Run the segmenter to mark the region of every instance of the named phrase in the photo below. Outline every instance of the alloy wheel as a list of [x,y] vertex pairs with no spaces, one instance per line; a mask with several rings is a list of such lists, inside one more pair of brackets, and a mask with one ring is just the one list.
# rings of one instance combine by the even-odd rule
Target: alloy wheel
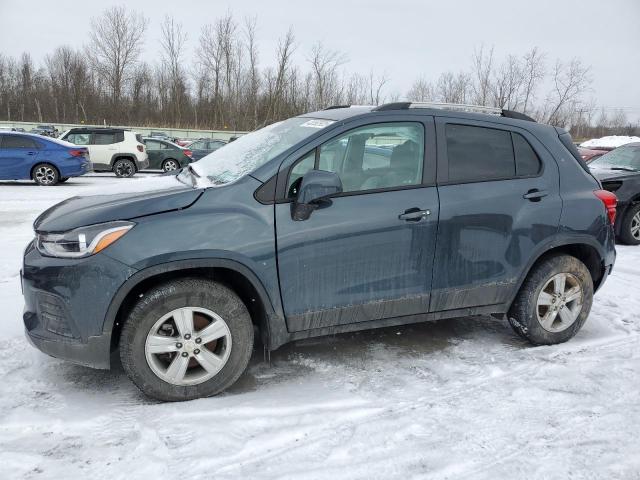
[[636,240],[640,240],[640,211],[636,213],[632,219],[630,229],[632,237],[636,239]]
[[45,165],[36,168],[35,175],[37,182],[43,185],[49,185],[55,183],[56,174],[54,170],[50,167]]
[[581,284],[577,277],[569,273],[559,273],[550,278],[540,292],[538,296],[536,308],[538,320],[542,328],[550,332],[560,332],[565,330],[575,323],[582,309],[583,299],[584,296]]
[[163,168],[165,172],[178,170],[179,167],[176,161],[172,160],[167,160],[164,164]]
[[157,377],[171,384],[180,386],[197,385],[214,377],[227,363],[231,351],[232,341],[230,329],[222,317],[210,310],[197,307],[185,307],[171,311],[159,319],[150,330],[145,341],[145,354],[148,365]]
[[119,162],[116,166],[116,175],[122,177],[130,177],[133,173],[133,167],[132,163],[127,161],[122,161],[124,162]]

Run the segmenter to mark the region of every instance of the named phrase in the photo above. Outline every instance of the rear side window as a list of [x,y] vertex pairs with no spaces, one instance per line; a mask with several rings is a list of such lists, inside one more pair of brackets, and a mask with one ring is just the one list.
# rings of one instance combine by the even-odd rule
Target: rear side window
[[510,131],[464,125],[446,124],[446,136],[449,170],[449,182],[473,182],[507,178],[513,178],[516,174],[515,160]]
[[116,131],[114,135],[114,138],[116,143],[123,142],[124,140],[124,131]]
[[520,134],[512,132],[513,144],[516,161],[516,172],[517,176],[528,176],[537,175],[540,171],[541,167],[541,163],[539,158],[527,140]]
[[6,149],[34,149],[38,147],[35,142],[29,138],[17,135],[3,135],[1,138],[1,148]]
[[93,139],[92,144],[97,145],[106,145],[110,144],[115,143],[115,137],[114,133],[94,133],[93,135]]

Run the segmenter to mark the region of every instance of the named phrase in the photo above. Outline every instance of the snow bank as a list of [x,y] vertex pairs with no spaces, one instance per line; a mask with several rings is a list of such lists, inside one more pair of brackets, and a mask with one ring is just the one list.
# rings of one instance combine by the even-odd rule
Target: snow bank
[[580,144],[580,147],[592,149],[602,148],[611,149],[616,148],[623,145],[634,142],[640,142],[640,137],[632,136],[607,136],[597,139],[591,139]]

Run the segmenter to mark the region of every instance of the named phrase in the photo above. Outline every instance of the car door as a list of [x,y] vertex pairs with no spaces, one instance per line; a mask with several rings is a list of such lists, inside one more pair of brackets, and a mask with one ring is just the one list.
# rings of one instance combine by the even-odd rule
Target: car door
[[90,146],[90,153],[92,161],[96,170],[111,170],[111,160],[118,152],[118,145],[116,142],[116,133],[112,131],[95,131],[91,133]]
[[164,158],[164,154],[165,150],[163,150],[164,145],[160,142],[156,140],[145,139],[144,141],[149,160],[149,168],[154,169],[160,169],[162,162]]
[[[357,126],[285,161],[278,176],[282,197],[275,205],[278,265],[282,299],[288,327],[293,332],[428,312],[439,203],[435,185],[435,148],[433,123],[430,117],[401,119]],[[343,185],[343,193],[334,196],[303,221],[294,220],[292,216],[293,200],[303,176],[312,168],[338,173]],[[368,151],[375,148],[389,150],[385,160],[370,158]]]
[[38,160],[39,152],[36,142],[32,139],[22,135],[0,135],[0,177],[4,179],[25,179],[30,178],[31,169]]
[[542,243],[557,233],[562,204],[559,189],[557,164],[540,142],[525,129],[498,124],[440,117],[436,120],[438,152],[438,187],[440,199],[440,218],[435,256],[431,311],[443,311],[469,307],[497,305],[509,301],[522,272]]

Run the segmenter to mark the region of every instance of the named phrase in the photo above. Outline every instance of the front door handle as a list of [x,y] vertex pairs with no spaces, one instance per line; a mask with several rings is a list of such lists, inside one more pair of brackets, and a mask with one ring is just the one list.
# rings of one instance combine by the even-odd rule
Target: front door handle
[[424,210],[423,210],[416,207],[405,210],[406,211],[397,217],[401,220],[417,222],[429,216],[431,212],[428,209]]
[[523,195],[523,198],[532,201],[539,201],[544,197],[548,196],[549,193],[546,190],[532,189],[527,192],[527,193]]

